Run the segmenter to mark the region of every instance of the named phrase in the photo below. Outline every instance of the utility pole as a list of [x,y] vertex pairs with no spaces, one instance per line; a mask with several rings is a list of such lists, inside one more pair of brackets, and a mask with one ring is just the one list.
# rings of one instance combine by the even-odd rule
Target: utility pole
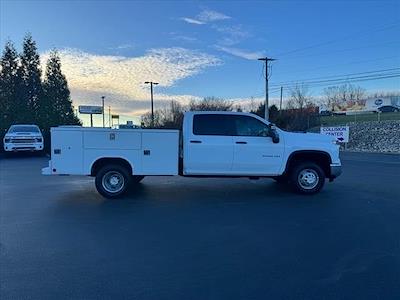
[[268,77],[268,62],[276,60],[276,59],[265,57],[264,58],[260,58],[257,60],[264,61],[265,61],[265,75],[266,83],[265,81],[266,86],[265,105],[265,119],[268,120],[269,120],[269,99],[268,82],[269,78]]
[[109,114],[109,126],[111,129],[111,107],[110,105],[108,110]]
[[151,94],[151,126],[154,127],[154,112],[153,95],[153,85],[158,85],[159,83],[151,81],[146,81],[145,84],[150,84]]
[[280,92],[280,103],[279,110],[279,114],[281,114],[282,106],[282,98],[283,92],[283,88],[281,85]]
[[102,98],[102,107],[103,121],[103,129],[105,126],[105,112],[104,107],[105,109],[104,102],[105,96],[100,97]]

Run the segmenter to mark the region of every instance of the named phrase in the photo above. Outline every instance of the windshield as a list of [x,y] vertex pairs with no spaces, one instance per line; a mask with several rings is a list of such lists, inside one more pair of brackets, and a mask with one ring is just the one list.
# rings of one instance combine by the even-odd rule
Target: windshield
[[12,126],[9,130],[8,132],[11,133],[38,133],[40,132],[38,128],[39,127],[33,126]]

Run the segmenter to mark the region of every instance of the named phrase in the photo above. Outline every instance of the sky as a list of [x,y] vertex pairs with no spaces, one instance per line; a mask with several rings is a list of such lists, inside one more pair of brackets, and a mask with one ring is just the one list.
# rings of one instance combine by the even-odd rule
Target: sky
[[[50,50],[56,48],[60,53],[63,71],[67,77],[74,105],[100,105],[102,95],[106,95],[106,104],[111,106],[113,112],[137,121],[141,115],[150,109],[150,91],[143,81],[155,81],[160,83],[154,90],[155,108],[163,107],[173,99],[183,103],[209,96],[213,96],[231,100],[238,104],[246,105],[252,97],[256,101],[262,101],[265,93],[265,82],[263,65],[257,58],[266,56],[277,59],[271,63],[269,82],[271,102],[277,103],[282,84],[284,103],[288,98],[294,84],[305,84],[310,94],[316,98],[323,96],[323,90],[329,83],[309,83],[310,79],[325,80],[339,76],[345,80],[357,76],[376,74],[367,72],[387,70],[385,74],[397,72],[400,65],[400,1],[150,1],[2,1],[0,3],[0,45],[3,49],[6,41],[11,39],[19,51],[24,36],[30,31],[37,44],[43,66]],[[370,91],[400,91],[400,77],[394,77],[377,80],[353,82]]]

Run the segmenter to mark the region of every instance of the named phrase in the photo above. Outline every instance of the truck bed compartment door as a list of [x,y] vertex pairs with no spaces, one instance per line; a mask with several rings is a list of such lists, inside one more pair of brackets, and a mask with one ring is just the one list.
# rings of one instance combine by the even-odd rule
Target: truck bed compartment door
[[153,132],[149,131],[142,133],[142,169],[141,173],[147,175],[178,175],[179,136],[179,132]]

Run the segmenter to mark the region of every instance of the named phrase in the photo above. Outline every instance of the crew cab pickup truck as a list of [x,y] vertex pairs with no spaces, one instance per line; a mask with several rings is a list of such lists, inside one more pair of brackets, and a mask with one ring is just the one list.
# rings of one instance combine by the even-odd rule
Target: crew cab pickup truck
[[330,137],[318,134],[306,133],[294,133],[283,131],[267,121],[253,114],[237,112],[189,112],[185,113],[182,130],[146,129],[120,129],[86,128],[75,126],[64,126],[51,128],[51,159],[48,166],[41,171],[45,175],[85,175],[95,177],[95,185],[100,194],[108,198],[115,198],[122,195],[146,176],[175,175],[198,177],[246,177],[253,179],[268,177],[278,181],[290,183],[295,191],[306,194],[312,194],[320,191],[327,178],[331,181],[341,174],[341,163],[339,157],[339,147]]
[[32,151],[42,151],[44,146],[44,141],[43,136],[38,126],[34,125],[19,124],[17,125],[12,125],[8,130],[3,139],[3,147],[6,152]]

